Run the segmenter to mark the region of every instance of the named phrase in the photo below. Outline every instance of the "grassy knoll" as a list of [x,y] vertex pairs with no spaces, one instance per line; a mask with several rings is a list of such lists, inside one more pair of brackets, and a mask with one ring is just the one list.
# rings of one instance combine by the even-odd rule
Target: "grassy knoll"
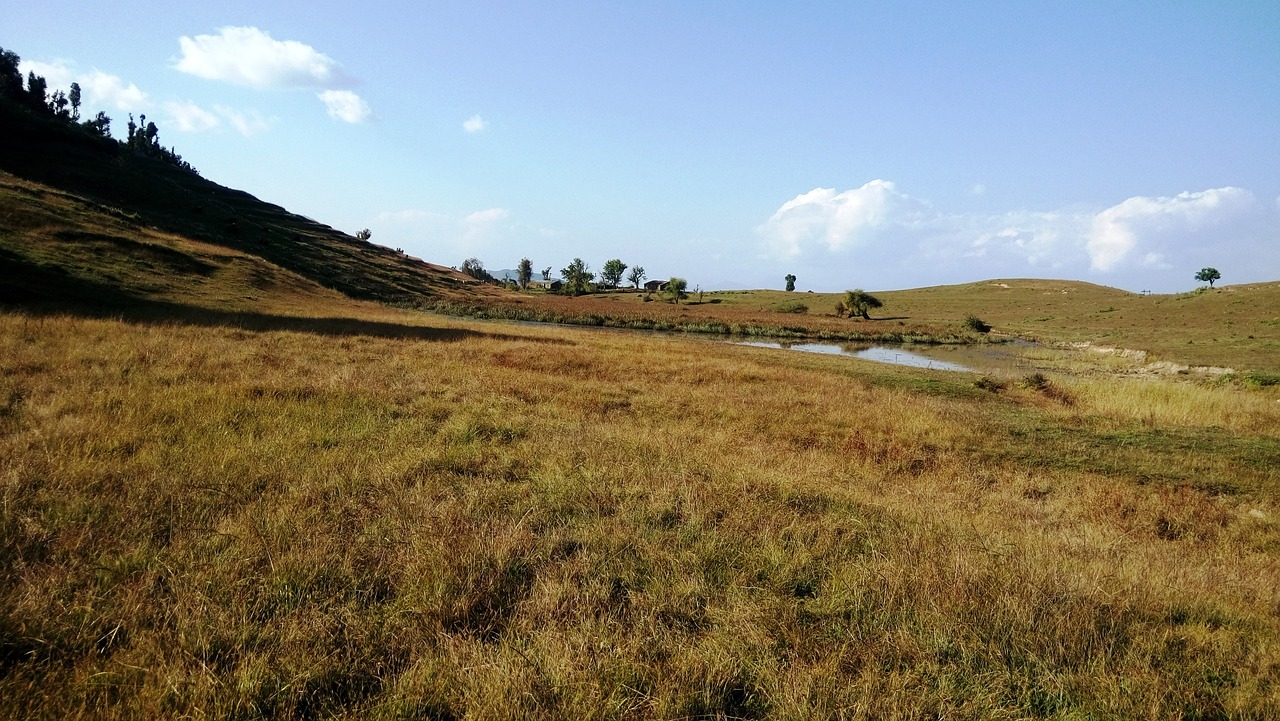
[[276,718],[1268,718],[1280,713],[1280,391],[1101,377],[975,383],[972,375],[889,368],[847,359],[659,337],[462,322],[350,303],[343,314],[317,300],[312,312],[186,313],[179,320],[134,313],[111,318],[5,310],[0,320],[0,716],[9,718],[124,717]]

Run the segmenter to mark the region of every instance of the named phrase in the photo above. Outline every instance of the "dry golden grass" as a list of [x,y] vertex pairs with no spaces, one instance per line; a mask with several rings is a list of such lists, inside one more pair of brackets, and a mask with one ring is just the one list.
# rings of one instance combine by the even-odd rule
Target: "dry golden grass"
[[348,318],[245,315],[144,322],[7,312],[0,319],[0,714],[8,717],[371,718],[1266,718],[1280,713],[1280,473],[1280,409],[1273,390],[1090,377],[976,388],[970,375],[887,368],[851,360],[636,334],[469,323],[351,305]]

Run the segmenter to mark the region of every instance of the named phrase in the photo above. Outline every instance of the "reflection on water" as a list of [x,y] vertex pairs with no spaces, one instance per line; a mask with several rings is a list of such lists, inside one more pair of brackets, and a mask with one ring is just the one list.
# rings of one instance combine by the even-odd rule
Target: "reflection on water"
[[816,353],[852,356],[871,361],[916,367],[951,371],[974,372],[971,368],[960,364],[934,358],[915,352],[907,351],[900,347],[878,346],[863,344],[847,344],[839,345],[827,343],[749,342],[737,341],[740,345],[791,350]]

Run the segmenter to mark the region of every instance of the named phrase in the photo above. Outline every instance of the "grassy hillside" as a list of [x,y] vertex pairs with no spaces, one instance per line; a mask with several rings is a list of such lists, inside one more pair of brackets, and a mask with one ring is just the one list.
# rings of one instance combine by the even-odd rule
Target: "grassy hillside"
[[258,299],[279,300],[285,292],[300,293],[302,302],[331,290],[349,298],[400,303],[419,302],[426,298],[472,298],[483,289],[459,273],[353,237],[240,192],[228,189],[154,158],[140,156],[111,141],[90,134],[77,127],[43,121],[0,102],[0,118],[9,130],[0,137],[0,273],[5,302],[82,301],[128,307],[143,301],[190,303],[227,310]]

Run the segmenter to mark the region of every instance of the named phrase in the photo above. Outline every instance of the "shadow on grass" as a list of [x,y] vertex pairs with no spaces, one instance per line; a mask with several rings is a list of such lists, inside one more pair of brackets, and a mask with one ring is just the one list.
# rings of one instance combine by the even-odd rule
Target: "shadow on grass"
[[328,336],[362,336],[395,339],[438,341],[458,341],[471,338],[565,344],[571,341],[452,328],[444,328],[340,317],[305,317],[253,312],[227,311],[139,297],[117,286],[71,275],[58,267],[14,261],[15,255],[0,251],[0,309],[25,313],[34,316],[70,315],[87,318],[110,319],[139,324],[163,325],[174,324],[207,327],[235,328],[253,332],[286,331]]

